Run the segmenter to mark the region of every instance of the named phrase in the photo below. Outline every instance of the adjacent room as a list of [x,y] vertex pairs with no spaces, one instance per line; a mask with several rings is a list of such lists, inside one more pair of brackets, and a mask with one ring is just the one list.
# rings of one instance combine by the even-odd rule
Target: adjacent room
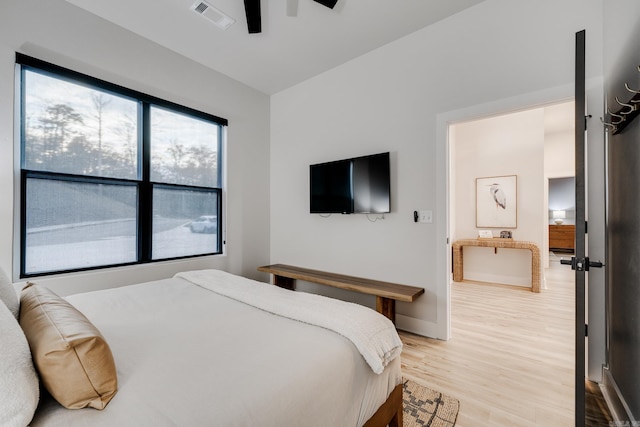
[[635,425],[640,422],[640,330],[635,313],[640,312],[635,263],[640,228],[634,183],[640,183],[637,142],[640,107],[640,6],[633,0],[512,1],[508,0],[411,1],[299,0],[274,1],[194,0],[3,0],[0,6],[0,308],[0,426],[130,425],[315,426],[534,426]]

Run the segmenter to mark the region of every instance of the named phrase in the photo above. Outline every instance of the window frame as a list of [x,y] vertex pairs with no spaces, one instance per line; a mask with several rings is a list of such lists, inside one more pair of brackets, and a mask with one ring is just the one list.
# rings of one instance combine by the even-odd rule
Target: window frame
[[[227,123],[226,119],[115,84],[16,52],[16,87],[18,95],[16,99],[18,117],[15,124],[18,128],[17,143],[19,147],[16,167],[19,171],[19,201],[16,205],[19,210],[19,231],[17,235],[20,241],[19,260],[19,278],[26,278],[150,263],[224,254],[223,202],[224,152]],[[26,128],[25,117],[25,91],[24,76],[26,71],[35,72],[75,84],[130,99],[137,103],[137,129],[138,165],[136,173],[137,179],[131,179],[35,170],[27,169],[24,161]],[[136,217],[137,222],[136,239],[136,250],[137,260],[132,262],[41,272],[26,273],[26,266],[27,203],[26,190],[26,183],[28,178],[85,183],[101,183],[115,185],[135,186],[137,190],[137,200]],[[157,107],[192,118],[211,123],[217,126],[217,186],[213,187],[151,181],[151,128],[150,111],[152,107]],[[213,193],[217,201],[217,250],[201,254],[158,259],[152,259],[153,221],[153,188],[172,188],[180,190]]]

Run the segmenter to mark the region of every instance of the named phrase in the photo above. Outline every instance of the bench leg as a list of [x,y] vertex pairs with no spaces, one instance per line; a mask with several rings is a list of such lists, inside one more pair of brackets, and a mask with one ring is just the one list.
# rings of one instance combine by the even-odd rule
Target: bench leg
[[376,298],[376,311],[382,314],[391,320],[395,326],[395,300],[389,298],[378,296]]

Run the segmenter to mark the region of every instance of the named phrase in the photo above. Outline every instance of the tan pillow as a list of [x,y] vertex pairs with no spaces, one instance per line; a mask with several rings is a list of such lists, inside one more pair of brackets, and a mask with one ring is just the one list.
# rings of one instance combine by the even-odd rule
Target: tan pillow
[[103,410],[117,391],[117,377],[114,360],[108,344],[96,328],[85,316],[69,303],[47,288],[39,285],[29,284],[21,292],[20,323],[29,343],[36,368],[45,387],[57,401],[65,407],[71,409],[90,407]]

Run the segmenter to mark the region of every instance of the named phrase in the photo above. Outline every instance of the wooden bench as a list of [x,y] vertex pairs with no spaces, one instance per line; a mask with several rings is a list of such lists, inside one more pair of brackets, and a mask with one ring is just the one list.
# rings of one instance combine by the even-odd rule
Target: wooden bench
[[275,264],[258,267],[258,271],[269,273],[273,275],[273,284],[291,290],[295,290],[295,283],[296,279],[376,296],[376,311],[386,316],[395,324],[395,301],[412,302],[419,296],[424,293],[424,288],[392,283],[357,277],[338,274],[281,264]]

